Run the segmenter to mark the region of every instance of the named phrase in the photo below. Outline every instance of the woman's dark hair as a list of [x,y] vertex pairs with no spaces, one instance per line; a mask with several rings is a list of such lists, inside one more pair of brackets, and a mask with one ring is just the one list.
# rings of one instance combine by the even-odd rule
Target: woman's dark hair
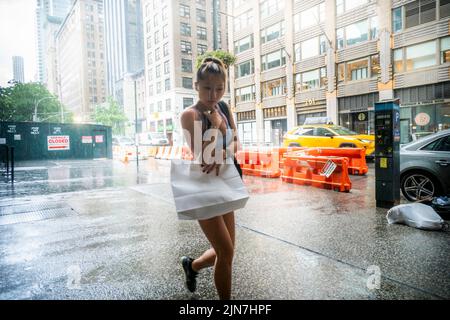
[[226,84],[227,80],[227,72],[224,63],[220,60],[216,58],[210,57],[208,57],[203,60],[201,65],[197,71],[197,81],[203,80],[207,80],[208,75],[217,75],[221,77],[224,81]]

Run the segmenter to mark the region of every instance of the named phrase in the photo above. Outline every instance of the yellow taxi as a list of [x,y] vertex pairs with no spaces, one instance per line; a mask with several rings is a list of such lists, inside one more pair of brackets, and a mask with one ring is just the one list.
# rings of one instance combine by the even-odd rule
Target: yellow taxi
[[344,127],[332,124],[304,124],[304,125],[296,127],[286,133],[283,138],[283,146],[287,147],[291,147],[295,146],[300,147],[335,147],[333,148],[346,147],[362,148],[366,149],[366,157],[373,157],[375,148],[374,139],[374,135],[369,135],[359,134]]

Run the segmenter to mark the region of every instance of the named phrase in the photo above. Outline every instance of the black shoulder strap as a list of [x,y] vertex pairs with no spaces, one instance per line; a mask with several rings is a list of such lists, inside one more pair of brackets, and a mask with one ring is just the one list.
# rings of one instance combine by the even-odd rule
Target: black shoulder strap
[[222,101],[218,101],[220,102],[218,104],[222,112],[226,117],[229,124],[230,123],[231,125],[230,116],[230,115],[228,107],[226,103]]

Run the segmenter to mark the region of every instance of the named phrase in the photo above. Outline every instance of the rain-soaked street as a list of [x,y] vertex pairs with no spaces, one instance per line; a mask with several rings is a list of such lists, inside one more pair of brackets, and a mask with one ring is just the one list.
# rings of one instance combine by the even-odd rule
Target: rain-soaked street
[[[177,220],[169,182],[170,161],[149,159],[139,163],[139,169],[134,161],[126,164],[114,160],[25,162],[17,165],[14,185],[0,181],[0,299],[217,299],[211,268],[198,276],[198,289],[194,295],[185,290],[179,258],[184,255],[197,256],[209,247],[197,223]],[[386,210],[375,208],[374,171],[371,163],[367,176],[350,176],[353,184],[350,194],[284,183],[280,180],[245,176],[244,180],[251,194],[247,206],[236,214],[236,251],[234,265],[232,299],[450,299],[450,233],[420,230],[401,225],[387,225]]]

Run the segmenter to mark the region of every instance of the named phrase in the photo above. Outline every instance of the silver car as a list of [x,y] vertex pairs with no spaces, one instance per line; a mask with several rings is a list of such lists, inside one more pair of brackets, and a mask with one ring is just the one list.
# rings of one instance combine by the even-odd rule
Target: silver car
[[415,201],[429,199],[435,196],[450,194],[450,128],[427,136],[400,147],[400,185],[404,197],[410,201]]

